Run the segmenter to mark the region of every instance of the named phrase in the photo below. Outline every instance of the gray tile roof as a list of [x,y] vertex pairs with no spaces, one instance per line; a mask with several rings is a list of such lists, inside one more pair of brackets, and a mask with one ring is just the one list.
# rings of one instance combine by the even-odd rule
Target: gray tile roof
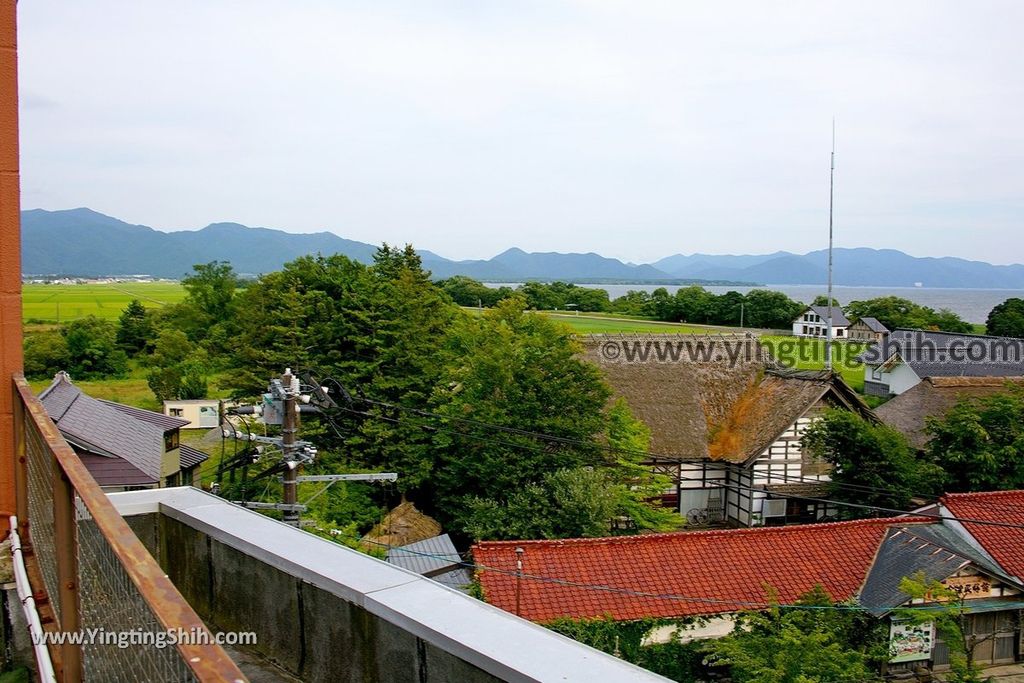
[[139,470],[123,458],[81,453],[80,457],[82,462],[96,481],[101,486],[152,486],[158,484],[157,480]]
[[389,549],[385,559],[388,562],[426,576],[435,576],[460,567],[462,560],[448,534],[443,534],[438,536],[404,546]]
[[208,459],[209,455],[204,452],[189,446],[183,444],[179,446],[180,460],[180,468],[183,470],[192,468],[197,466]]
[[1024,339],[916,330],[900,329],[891,332],[883,342],[872,345],[857,358],[871,365],[879,365],[893,356],[897,356],[912,369],[918,377],[1003,377],[1024,376]]
[[881,333],[885,333],[889,332],[888,328],[875,318],[873,317],[863,317],[858,319],[854,324],[857,322],[863,322],[872,332]]
[[859,601],[864,608],[876,616],[881,616],[908,601],[911,597],[898,588],[902,579],[921,572],[928,581],[934,580],[942,581],[970,563],[969,559],[961,555],[916,534],[916,525],[902,528],[893,528],[888,531],[880,546],[860,594]]
[[152,480],[160,480],[162,459],[164,452],[164,430],[150,423],[135,418],[101,401],[88,396],[72,383],[66,373],[58,373],[52,384],[39,395],[42,404],[67,440],[72,442],[82,450],[102,456],[122,458]]
[[161,428],[166,432],[183,427],[191,423],[188,420],[172,417],[159,413],[101,399],[97,399],[102,402],[130,416],[149,423]]
[[[845,315],[841,308],[833,305],[832,314],[833,327],[845,327],[850,325],[850,322]],[[828,306],[812,306],[807,307],[821,318],[823,322],[827,322],[828,316]]]

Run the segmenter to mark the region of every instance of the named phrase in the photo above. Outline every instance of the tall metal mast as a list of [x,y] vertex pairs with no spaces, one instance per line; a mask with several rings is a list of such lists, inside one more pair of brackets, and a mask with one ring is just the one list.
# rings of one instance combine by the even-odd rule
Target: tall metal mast
[[833,313],[833,212],[834,190],[835,150],[835,121],[833,117],[832,128],[832,149],[830,163],[830,186],[829,209],[829,231],[827,303],[827,334],[825,356],[825,368],[832,371]]

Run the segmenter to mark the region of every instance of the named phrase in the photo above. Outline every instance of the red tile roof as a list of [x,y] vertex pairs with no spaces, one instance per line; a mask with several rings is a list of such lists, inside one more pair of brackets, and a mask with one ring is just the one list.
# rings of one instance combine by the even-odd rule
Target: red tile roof
[[[940,501],[956,518],[1024,525],[1024,490],[958,494],[946,494]],[[1014,528],[962,522],[967,530],[1009,575],[1024,578],[1024,528]]]
[[[608,538],[480,543],[473,547],[474,562],[488,569],[478,571],[486,601],[508,611],[515,612],[516,579],[515,575],[516,547],[523,548],[523,578],[521,582],[521,617],[543,623],[560,617],[583,618],[609,616],[618,620],[726,613],[765,606],[768,586],[777,590],[780,602],[792,602],[819,583],[836,600],[847,600],[858,593],[887,529],[894,524],[919,523],[919,519],[905,517],[799,526],[672,533]],[[606,589],[587,588],[578,584],[598,585]]]

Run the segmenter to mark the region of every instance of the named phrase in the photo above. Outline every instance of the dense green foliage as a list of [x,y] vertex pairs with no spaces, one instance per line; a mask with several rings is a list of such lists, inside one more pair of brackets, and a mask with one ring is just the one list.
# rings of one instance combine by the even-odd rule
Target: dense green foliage
[[[945,414],[927,419],[928,442],[923,452],[916,452],[901,434],[882,424],[871,423],[847,411],[831,411],[809,427],[802,443],[812,453],[835,466],[831,479],[829,497],[836,500],[887,508],[908,509],[914,497],[933,497],[945,492],[973,492],[1024,488],[1024,386],[1008,382],[1005,390],[986,397],[961,399]],[[843,516],[855,516],[861,513],[848,509]]]
[[863,683],[878,680],[878,666],[888,655],[886,630],[880,621],[869,614],[856,610],[830,609],[835,605],[822,588],[818,587],[800,598],[797,603],[805,608],[776,606],[764,611],[749,612],[741,617],[731,636],[707,642],[708,659],[711,664],[729,667],[731,678],[738,683]]
[[573,619],[563,618],[544,624],[547,628],[578,641],[678,682],[691,683],[708,679],[706,675],[708,668],[704,663],[704,642],[692,642],[684,643],[675,638],[666,643],[644,644],[644,639],[655,627],[679,625],[685,629],[687,620],[645,619],[630,621],[616,621],[609,618],[585,619]]
[[[885,622],[857,609],[843,609],[849,605],[836,605],[820,585],[801,597],[794,606],[781,606],[772,598],[773,606],[766,610],[748,612],[739,616],[737,626],[731,634],[719,639],[683,642],[681,636],[701,619],[646,619],[619,622],[609,618],[587,619],[561,619],[545,624],[548,628],[673,680],[685,683],[718,679],[725,675],[738,683],[868,683],[879,680],[880,665],[888,656],[888,630]],[[645,644],[644,640],[655,628],[676,626],[674,634],[665,643]]]
[[927,429],[930,436],[927,452],[946,473],[945,490],[951,492],[1024,489],[1024,387],[1008,383],[1006,391],[983,398],[960,400],[943,418],[929,419]]
[[26,338],[24,348],[24,368],[26,376],[33,378],[49,377],[61,370],[68,371],[74,378],[87,379],[124,376],[128,368],[128,356],[118,343],[117,337],[118,329],[112,322],[92,316],[70,322],[58,330],[51,330],[30,335]]
[[[902,435],[886,425],[868,422],[852,412],[841,410],[831,410],[806,430],[802,443],[814,455],[832,464],[834,468],[829,485],[829,497],[835,500],[887,508],[907,509],[915,495],[931,495],[940,491],[943,477],[942,469],[926,459],[919,458]],[[861,512],[850,508],[842,508],[839,513],[845,517],[860,516]]]
[[997,336],[1024,337],[1024,298],[1010,298],[994,307],[987,318],[986,327],[987,334]]
[[845,310],[847,317],[851,320],[862,317],[874,317],[891,330],[899,328],[933,330],[961,333],[971,333],[974,327],[948,309],[936,310],[896,296],[887,296],[864,301],[854,301],[849,303]]

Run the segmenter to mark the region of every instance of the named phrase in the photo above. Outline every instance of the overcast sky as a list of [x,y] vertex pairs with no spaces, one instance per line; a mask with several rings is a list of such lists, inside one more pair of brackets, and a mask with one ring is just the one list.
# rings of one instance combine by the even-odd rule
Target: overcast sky
[[838,245],[900,249],[919,256],[954,255],[999,263],[1024,262],[1024,2],[682,2],[574,0],[428,2],[261,1],[85,2],[33,0],[19,3],[23,208],[85,207],[162,230],[193,229],[221,220],[302,232],[328,230],[357,241],[411,243],[452,258],[487,258],[513,245],[532,251],[590,251],[641,263],[679,252],[750,253],[820,249],[827,244],[829,147],[833,114],[837,119],[836,224]]

